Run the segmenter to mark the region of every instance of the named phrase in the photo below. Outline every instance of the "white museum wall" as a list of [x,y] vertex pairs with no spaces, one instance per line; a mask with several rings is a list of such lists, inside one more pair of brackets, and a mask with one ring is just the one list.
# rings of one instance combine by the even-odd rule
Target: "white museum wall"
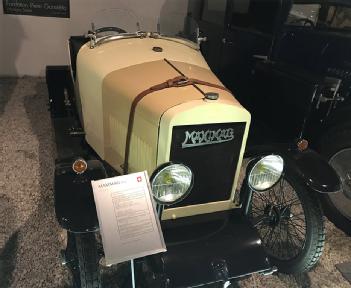
[[19,76],[28,75],[32,76],[45,75],[45,65],[63,65],[68,64],[67,40],[70,35],[80,35],[86,33],[90,25],[90,21],[95,13],[101,9],[121,7],[132,9],[137,15],[143,15],[141,21],[144,27],[151,29],[155,29],[156,25],[156,20],[165,1],[172,2],[170,6],[175,6],[176,0],[88,0],[71,0],[71,18],[53,18],[30,16],[4,15],[0,7],[0,76]]

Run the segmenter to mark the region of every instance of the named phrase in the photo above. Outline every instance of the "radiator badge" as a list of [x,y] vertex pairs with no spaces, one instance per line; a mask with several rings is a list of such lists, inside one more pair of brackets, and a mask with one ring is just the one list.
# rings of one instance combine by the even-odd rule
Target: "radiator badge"
[[186,131],[185,134],[185,139],[182,144],[182,148],[188,148],[192,147],[208,145],[221,143],[230,141],[234,139],[234,129],[232,128],[227,128],[229,129],[224,129],[200,131],[191,131],[193,132]]

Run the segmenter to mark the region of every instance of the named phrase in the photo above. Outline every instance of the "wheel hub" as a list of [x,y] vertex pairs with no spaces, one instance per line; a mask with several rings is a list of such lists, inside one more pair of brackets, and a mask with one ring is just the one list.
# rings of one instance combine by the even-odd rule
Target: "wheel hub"
[[289,219],[291,216],[290,208],[287,206],[283,206],[281,207],[277,205],[272,205],[270,204],[266,206],[264,212],[267,217],[267,221],[270,226],[276,226],[280,224],[282,220],[287,219]]

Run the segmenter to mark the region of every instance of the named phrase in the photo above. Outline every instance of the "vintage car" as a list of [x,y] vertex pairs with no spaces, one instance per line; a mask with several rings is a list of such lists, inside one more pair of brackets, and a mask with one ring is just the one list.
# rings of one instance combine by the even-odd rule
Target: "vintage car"
[[289,141],[301,137],[308,140],[311,147],[323,155],[337,171],[342,182],[343,189],[339,192],[321,196],[325,214],[336,225],[351,236],[351,96],[351,2],[347,0],[231,0],[225,1],[203,0],[202,5],[194,6],[192,12],[197,18],[203,33],[209,39],[202,47],[202,51],[210,66],[225,85],[234,92],[238,100],[253,113],[250,135],[250,142],[259,143],[273,141]]
[[322,254],[325,233],[322,212],[316,194],[340,191],[340,180],[328,163],[307,147],[304,138],[286,145],[246,146],[251,116],[212,72],[199,50],[202,41],[197,26],[187,11],[171,16],[162,12],[156,32],[144,31],[131,10],[113,9],[101,13],[86,36],[74,36],[69,39],[71,66],[47,66],[47,80],[50,107],[57,146],[54,187],[55,207],[58,222],[67,232],[67,243],[62,255],[64,264],[71,269],[76,287],[101,287],[104,267],[104,252],[99,235],[99,226],[91,184],[93,180],[145,170],[149,173],[153,196],[158,209],[167,252],[134,260],[137,287],[195,287],[215,282],[221,287],[228,287],[230,282],[253,273],[269,274],[279,271],[285,273],[302,273],[314,266]]

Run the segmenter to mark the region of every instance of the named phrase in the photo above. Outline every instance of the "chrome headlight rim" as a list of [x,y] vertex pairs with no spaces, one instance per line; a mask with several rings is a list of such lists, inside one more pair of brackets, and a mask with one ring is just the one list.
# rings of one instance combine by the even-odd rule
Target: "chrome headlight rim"
[[184,200],[190,193],[194,185],[194,174],[190,167],[183,163],[174,161],[171,161],[164,163],[157,167],[153,172],[150,178],[150,184],[151,190],[152,190],[154,180],[158,175],[171,166],[176,165],[180,165],[184,167],[190,171],[191,175],[191,179],[190,184],[187,190],[183,195],[172,202],[169,202],[163,201],[155,197],[153,191],[151,191],[152,193],[153,198],[158,204],[168,206],[176,204]]
[[[268,155],[264,155],[257,157],[251,161],[250,162],[248,166],[247,179],[247,183],[250,189],[257,193],[265,192],[273,188],[280,182],[284,175],[285,166],[285,162],[283,157],[281,155],[277,154],[266,154]],[[257,187],[254,187],[250,182],[250,178],[251,174],[260,162],[266,158],[268,157],[276,157],[281,161],[282,165],[282,169],[280,173],[280,175],[272,185],[266,188],[262,189],[257,189]]]

